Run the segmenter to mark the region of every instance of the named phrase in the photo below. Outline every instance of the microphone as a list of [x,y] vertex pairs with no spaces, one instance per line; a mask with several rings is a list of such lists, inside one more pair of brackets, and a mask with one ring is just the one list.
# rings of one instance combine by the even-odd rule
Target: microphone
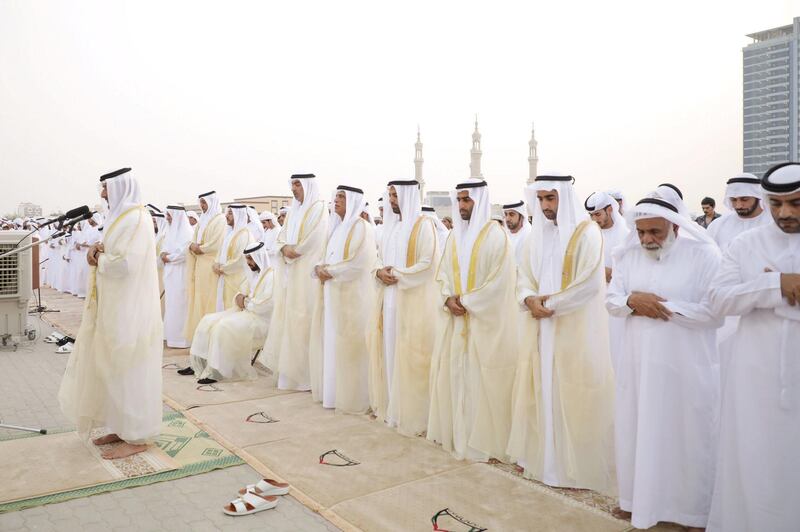
[[66,220],[79,217],[84,215],[88,213],[91,218],[91,212],[88,206],[85,205],[80,207],[72,209],[68,211],[64,214],[58,217],[51,219],[44,223],[39,226],[39,228],[45,227],[56,223],[60,224]]
[[[94,213],[86,208],[86,212],[82,212],[78,215],[72,218],[65,221],[62,225],[62,227],[67,227],[71,230],[73,226],[79,222],[92,218]],[[73,211],[82,211],[83,207],[78,209],[73,209]]]

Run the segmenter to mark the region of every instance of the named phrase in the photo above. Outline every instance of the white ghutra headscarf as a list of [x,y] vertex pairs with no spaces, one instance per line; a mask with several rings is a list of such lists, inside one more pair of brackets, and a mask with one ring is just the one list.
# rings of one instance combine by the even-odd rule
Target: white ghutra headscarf
[[298,244],[300,234],[300,229],[307,211],[319,198],[319,191],[317,182],[314,174],[293,174],[289,181],[290,187],[294,180],[299,180],[304,190],[304,198],[302,203],[293,198],[289,209],[285,223],[287,223],[286,243],[292,245]]
[[361,219],[359,215],[363,212],[366,199],[362,190],[357,188],[340,185],[334,194],[334,201],[337,192],[344,192],[345,196],[345,214],[341,218],[333,209],[330,215],[329,230],[329,238],[326,252],[325,263],[330,264],[342,261],[343,257],[346,240],[353,226]]
[[[485,180],[470,178],[458,184],[451,194],[453,226],[462,287],[466,289],[469,264],[474,244],[483,227],[491,220],[491,206],[488,187]],[[467,191],[469,196],[474,202],[472,213],[469,220],[463,220],[460,215],[458,204],[458,192]]]
[[107,191],[109,211],[105,223],[105,227],[110,227],[122,213],[134,207],[142,205],[140,188],[138,183],[132,175],[130,168],[125,168],[103,175],[100,179],[101,183],[105,183]]

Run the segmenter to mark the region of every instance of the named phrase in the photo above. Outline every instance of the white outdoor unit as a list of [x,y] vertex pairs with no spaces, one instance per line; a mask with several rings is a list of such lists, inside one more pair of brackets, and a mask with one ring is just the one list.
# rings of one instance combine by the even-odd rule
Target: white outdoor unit
[[[12,338],[16,340],[22,338],[27,333],[27,319],[29,302],[32,296],[32,262],[31,249],[19,253],[0,258],[0,339],[4,346]],[[0,231],[0,255],[15,248],[27,246],[31,241],[27,231]]]

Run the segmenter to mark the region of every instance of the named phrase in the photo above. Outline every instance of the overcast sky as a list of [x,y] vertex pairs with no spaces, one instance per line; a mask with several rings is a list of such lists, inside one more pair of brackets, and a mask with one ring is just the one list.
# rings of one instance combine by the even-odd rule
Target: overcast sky
[[97,202],[97,177],[108,171],[131,165],[142,186],[146,202],[192,202],[197,194],[215,188],[225,201],[237,196],[288,194],[287,177],[294,172],[316,172],[326,194],[338,183],[360,186],[374,199],[388,180],[412,177],[416,124],[421,126],[428,190],[446,190],[469,175],[469,152],[475,112],[483,135],[483,170],[495,203],[519,199],[528,173],[527,152],[532,120],[536,124],[541,170],[554,169],[574,174],[581,197],[596,189],[620,187],[634,200],[667,179],[682,187],[692,210],[706,193],[720,198],[727,178],[742,170],[741,48],[750,42],[744,34],[791,23],[800,10],[798,1],[538,2],[463,1],[335,2],[64,1],[0,0],[0,213],[12,212],[22,200],[41,204],[48,211]]

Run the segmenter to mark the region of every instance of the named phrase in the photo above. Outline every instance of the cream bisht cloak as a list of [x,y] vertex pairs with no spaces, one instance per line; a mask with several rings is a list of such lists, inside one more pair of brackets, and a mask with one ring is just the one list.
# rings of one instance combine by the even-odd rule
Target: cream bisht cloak
[[[434,280],[440,257],[435,223],[430,217],[422,215],[415,221],[407,242],[404,266],[393,266],[392,273],[398,280],[395,301],[396,312],[393,371],[390,383],[384,355],[384,285],[375,278],[377,309],[373,323],[369,328],[370,356],[370,406],[377,417],[397,427],[400,433],[411,436],[418,435],[426,430],[430,403],[430,368],[435,339],[444,317],[437,308],[441,304],[438,285]],[[385,267],[380,261],[373,272]],[[384,240],[389,236],[384,233]]]
[[[553,415],[555,450],[558,463],[565,465],[566,473],[575,486],[611,493],[615,490],[613,451],[613,411],[614,383],[608,344],[608,316],[604,306],[605,280],[601,232],[596,223],[586,220],[578,224],[569,241],[563,261],[561,291],[551,295],[546,306],[557,309],[560,302],[567,312],[548,318],[556,322],[553,380]],[[526,463],[525,476],[541,479],[543,474],[544,442],[539,343],[539,322],[527,310],[519,315],[520,352],[513,392],[513,426],[509,440],[508,455]],[[518,271],[518,292],[538,294],[538,282],[530,264],[542,261],[532,247],[533,238],[529,238],[523,245],[520,256],[532,258],[521,261]],[[569,298],[578,291],[595,292],[588,302],[567,310]]]
[[[318,282],[311,278],[312,271],[322,258],[327,232],[327,221],[325,201],[308,199],[312,203],[303,211],[290,211],[277,239],[276,249],[280,250],[286,245],[294,245],[296,250],[301,256],[296,259],[288,259],[279,253],[274,267],[276,271],[276,281],[278,288],[270,331],[259,359],[264,361],[266,366],[279,376],[278,386],[283,389],[307,389],[310,383],[309,370],[309,338],[313,308],[321,289]],[[291,216],[300,216],[296,236],[289,234]]]
[[[427,438],[442,444],[443,448],[459,458],[483,459],[493,457],[504,460],[511,423],[511,393],[517,355],[517,321],[508,318],[509,312],[515,311],[515,264],[514,253],[505,230],[493,220],[488,220],[477,234],[468,263],[461,264],[456,247],[456,235],[452,231],[447,241],[436,278],[440,285],[441,293],[439,312],[445,313],[444,322],[435,342],[430,375],[431,394]],[[442,304],[452,295],[459,295],[468,314],[460,317],[453,316]],[[466,284],[462,284],[462,273],[465,269]]]
[[240,288],[243,282],[247,282],[246,269],[246,263],[243,252],[253,239],[250,230],[244,226],[231,235],[224,256],[221,253],[217,260],[223,273],[219,282],[215,284],[223,293],[217,293],[217,303],[221,301],[223,308],[221,309],[217,306],[216,311],[232,309],[235,305],[234,300],[236,294],[240,292]]
[[98,266],[90,268],[88,292],[81,324],[62,382],[59,397],[62,410],[84,436],[93,428],[103,426],[130,444],[151,443],[160,433],[162,413],[161,393],[162,375],[161,369],[163,330],[160,309],[153,223],[150,215],[142,206],[134,206],[119,214],[103,231],[104,253],[99,255]]
[[188,311],[185,338],[192,338],[198,323],[206,314],[213,313],[216,308],[217,284],[218,276],[211,270],[225,235],[226,223],[225,217],[221,212],[212,216],[205,226],[201,227],[201,223],[196,223],[192,243],[198,243],[203,253],[198,255],[188,250],[186,256],[186,268]]
[[[256,379],[257,375],[251,364],[251,360],[256,350],[262,347],[269,329],[273,306],[274,282],[274,272],[270,266],[266,250],[262,248],[252,255],[262,271],[250,278],[243,279],[237,292],[232,298],[231,307],[224,311],[206,315],[197,327],[191,348],[192,359],[197,358],[206,360],[203,364],[197,364],[192,360],[195,371],[199,379],[208,377],[218,380]],[[240,309],[235,303],[235,296],[240,293],[247,295],[245,309]]]
[[[367,341],[369,324],[374,323],[374,283],[371,279],[377,255],[373,226],[358,216],[362,210],[359,206],[354,214],[355,220],[350,226],[345,239],[330,237],[322,257],[333,256],[336,261],[325,265],[332,278],[326,282],[324,290],[320,291],[314,308],[309,345],[310,370],[312,395],[315,401],[323,401],[323,396],[334,397],[336,411],[357,414],[366,413],[369,407],[368,379],[369,351]],[[324,375],[335,377],[335,391],[332,395],[324,390]],[[332,358],[327,356],[325,343],[328,339],[334,342],[327,353],[333,353],[334,372],[324,365]],[[341,250],[327,249],[340,243],[343,239],[344,244]],[[348,209],[352,197],[348,192]]]

